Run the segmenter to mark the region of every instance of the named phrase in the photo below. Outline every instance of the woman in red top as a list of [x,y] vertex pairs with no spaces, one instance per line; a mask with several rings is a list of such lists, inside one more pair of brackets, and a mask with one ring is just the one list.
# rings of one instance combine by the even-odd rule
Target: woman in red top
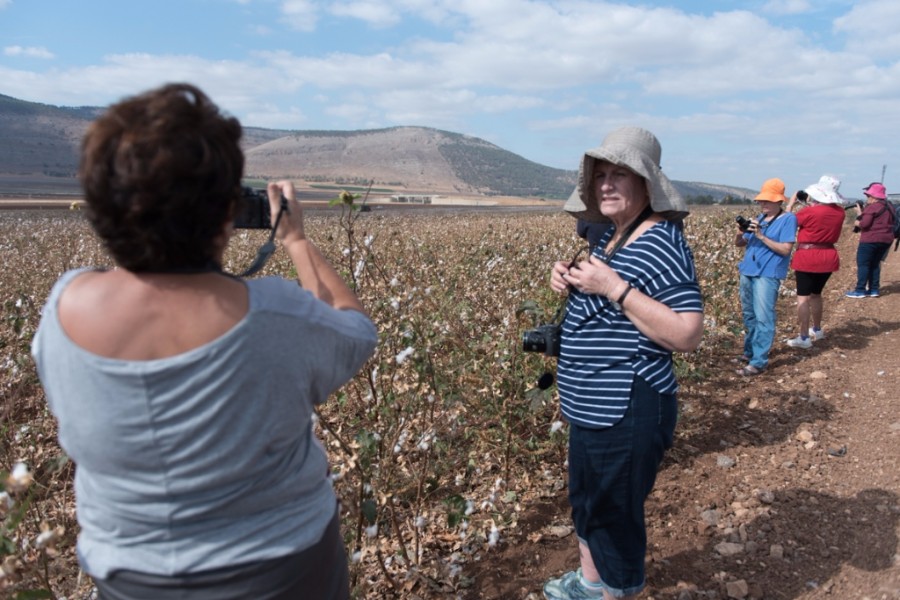
[[821,327],[823,308],[822,290],[833,272],[839,270],[839,256],[835,246],[840,236],[845,218],[843,197],[838,193],[840,181],[831,175],[823,175],[818,182],[793,195],[785,209],[790,212],[798,201],[805,204],[796,214],[798,224],[797,245],[790,267],[795,271],[797,294],[797,308],[800,331],[798,336],[787,341],[788,346],[798,348],[810,348],[813,341],[824,339],[825,335]]

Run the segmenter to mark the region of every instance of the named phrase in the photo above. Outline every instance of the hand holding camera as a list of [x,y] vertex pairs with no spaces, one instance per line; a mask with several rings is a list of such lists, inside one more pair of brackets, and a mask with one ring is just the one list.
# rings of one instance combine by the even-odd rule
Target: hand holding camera
[[592,255],[585,260],[572,264],[568,270],[565,280],[578,289],[581,293],[610,297],[616,290],[620,288],[623,281],[619,275],[601,259],[596,256]]
[[550,280],[551,289],[556,292],[562,294],[568,290],[570,284],[562,277],[569,272],[570,263],[563,261],[557,261],[553,266],[551,273],[551,282]]
[[754,219],[748,219],[742,216],[743,215],[738,215],[735,220],[741,232],[746,233],[756,233],[759,228],[759,223]]
[[279,210],[279,206],[286,206],[287,209],[278,223],[274,236],[287,246],[294,241],[306,239],[301,205],[296,200],[295,188],[290,181],[269,182],[267,188],[268,202],[272,211]]

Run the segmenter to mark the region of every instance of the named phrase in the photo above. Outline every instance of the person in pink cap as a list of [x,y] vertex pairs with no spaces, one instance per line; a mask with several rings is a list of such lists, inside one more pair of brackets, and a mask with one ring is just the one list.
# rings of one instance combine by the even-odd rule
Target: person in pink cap
[[886,187],[881,183],[875,182],[863,189],[867,202],[862,210],[858,207],[854,230],[861,234],[857,251],[857,281],[856,288],[844,294],[849,298],[870,298],[879,297],[880,274],[881,264],[894,238],[893,233],[894,220],[897,218],[893,209],[887,201]]

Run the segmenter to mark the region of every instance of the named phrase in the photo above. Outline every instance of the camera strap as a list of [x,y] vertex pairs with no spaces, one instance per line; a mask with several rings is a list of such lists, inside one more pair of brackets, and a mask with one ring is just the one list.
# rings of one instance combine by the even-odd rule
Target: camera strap
[[[620,250],[637,229],[653,212],[652,206],[648,205],[628,227],[624,232],[622,236],[608,253],[601,248],[599,257],[604,263],[608,264],[616,253]],[[554,318],[553,322],[561,325],[564,319],[567,300],[564,300],[558,309]],[[588,249],[589,256],[593,249],[589,245],[578,250],[569,265],[569,268],[573,267],[579,259],[582,253]]]
[[262,269],[275,250],[275,232],[283,214],[290,212],[287,200],[282,194],[280,209],[271,230],[267,241],[260,247],[252,264],[244,271],[238,275],[234,275],[223,270],[221,265],[212,260],[202,266],[177,268],[158,270],[143,270],[139,272],[150,273],[181,274],[189,275],[214,272],[220,273],[230,277],[247,277],[255,274]]
[[609,264],[613,257],[624,245],[640,225],[643,222],[654,212],[652,208],[649,204],[629,226],[623,233],[608,254],[605,250],[601,250],[601,256],[599,257],[604,263]]
[[255,274],[260,271],[274,252],[276,248],[275,243],[275,233],[282,217],[284,213],[291,213],[286,199],[282,194],[280,202],[280,208],[270,232],[268,239],[259,249],[253,263],[244,271],[238,277],[247,277]]

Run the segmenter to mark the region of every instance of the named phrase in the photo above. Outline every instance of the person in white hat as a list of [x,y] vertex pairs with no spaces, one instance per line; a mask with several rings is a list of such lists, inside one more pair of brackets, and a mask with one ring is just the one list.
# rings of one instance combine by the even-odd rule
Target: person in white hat
[[559,261],[552,267],[551,288],[560,294],[569,293],[562,327],[557,373],[561,409],[569,424],[569,498],[579,544],[580,568],[546,582],[543,591],[547,599],[630,597],[643,590],[646,540],[643,505],[652,488],[663,453],[672,445],[677,412],[675,377],[671,353],[693,351],[702,339],[703,305],[692,255],[677,223],[688,213],[683,200],[660,168],[661,147],[653,134],[643,129],[628,126],[609,133],[600,147],[586,152],[582,159],[578,184],[564,209],[576,217],[612,223],[588,258],[579,262]]
[[800,327],[798,336],[787,341],[788,345],[795,348],[811,348],[814,341],[825,339],[825,334],[822,328],[823,308],[822,292],[831,275],[840,268],[839,254],[835,246],[840,237],[845,219],[844,200],[839,193],[840,181],[832,175],[823,175],[818,182],[793,195],[784,210],[790,212],[798,205],[803,205],[796,213],[798,226],[796,250],[793,255],[790,267],[795,271],[798,321]]

